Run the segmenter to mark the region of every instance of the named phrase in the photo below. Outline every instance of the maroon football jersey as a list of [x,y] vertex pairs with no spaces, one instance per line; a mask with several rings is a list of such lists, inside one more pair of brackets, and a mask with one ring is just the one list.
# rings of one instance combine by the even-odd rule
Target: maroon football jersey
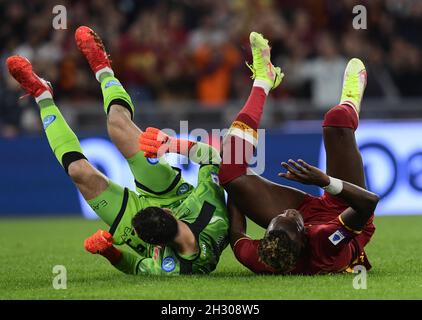
[[[364,251],[364,247],[369,241],[375,230],[372,216],[360,234],[353,231],[344,226],[339,216],[348,206],[345,202],[327,193],[320,197],[315,197],[307,195],[303,203],[298,209],[304,218],[305,230],[308,240],[308,244],[300,259],[291,274],[318,274],[342,272],[358,264],[363,265],[369,270],[371,266]],[[261,262],[258,253],[258,247],[261,240],[253,240],[245,238],[240,240],[236,243],[234,252],[239,261],[251,270],[257,273],[276,273],[275,270]]]

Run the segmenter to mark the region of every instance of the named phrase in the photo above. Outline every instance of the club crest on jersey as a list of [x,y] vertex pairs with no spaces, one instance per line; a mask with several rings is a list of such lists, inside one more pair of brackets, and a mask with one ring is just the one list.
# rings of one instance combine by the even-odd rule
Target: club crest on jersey
[[105,85],[105,89],[109,88],[111,86],[122,86],[119,81],[115,80],[112,80],[108,81]]
[[185,193],[189,190],[189,185],[186,183],[182,183],[184,184],[181,184],[177,191],[177,195],[181,195]]
[[163,259],[161,267],[166,272],[170,272],[174,270],[176,266],[176,264],[174,258],[170,256],[168,256]]
[[147,162],[151,164],[152,165],[154,165],[158,163],[159,162],[159,158],[146,158]]
[[220,184],[219,181],[219,179],[218,174],[217,174],[213,172],[211,174],[211,178],[214,183],[218,185]]
[[345,237],[341,231],[339,229],[329,236],[329,240],[335,245],[336,245],[342,241]]
[[50,115],[46,116],[43,120],[43,124],[44,130],[53,122],[55,121],[56,117],[55,115]]

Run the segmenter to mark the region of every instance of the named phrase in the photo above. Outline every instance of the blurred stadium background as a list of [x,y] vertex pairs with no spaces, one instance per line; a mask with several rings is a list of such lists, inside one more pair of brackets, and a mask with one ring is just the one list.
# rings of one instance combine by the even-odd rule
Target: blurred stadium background
[[[114,71],[130,93],[136,106],[136,122],[142,127],[151,126],[178,129],[180,120],[189,120],[189,128],[225,128],[247,98],[251,86],[250,73],[243,62],[251,60],[248,44],[248,33],[253,30],[263,33],[271,41],[273,61],[281,66],[286,75],[281,88],[275,91],[267,103],[263,127],[267,129],[266,142],[266,169],[264,176],[274,180],[281,161],[291,157],[302,157],[323,167],[320,126],[324,112],[339,100],[344,68],[349,57],[360,57],[367,66],[369,81],[363,105],[359,142],[363,151],[369,187],[383,196],[379,214],[422,214],[422,189],[422,42],[422,1],[404,0],[318,0],[268,0],[234,1],[214,0],[145,1],[125,0],[60,1],[54,0],[11,1],[1,0],[0,5],[0,53],[2,62],[11,54],[22,54],[32,61],[37,72],[53,83],[57,103],[71,126],[81,139],[88,157],[101,169],[117,182],[131,186],[131,179],[123,160],[107,139],[100,89],[74,43],[73,32],[80,25],[89,25],[101,35],[112,58]],[[9,76],[3,62],[0,66],[0,148],[1,152],[0,215],[78,213],[90,214],[79,200],[77,192],[57,163],[46,142],[34,99],[18,99],[22,92]],[[52,29],[52,8],[59,3],[67,8],[67,30]],[[361,4],[367,8],[367,29],[353,30],[353,6]],[[195,168],[184,166],[186,173],[193,181]],[[306,188],[308,192],[317,193],[315,188]]]

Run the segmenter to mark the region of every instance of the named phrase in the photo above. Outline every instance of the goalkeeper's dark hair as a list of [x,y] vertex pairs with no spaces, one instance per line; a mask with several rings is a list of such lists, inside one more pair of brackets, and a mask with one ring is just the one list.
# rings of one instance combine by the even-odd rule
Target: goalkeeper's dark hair
[[178,232],[178,225],[176,219],[170,214],[159,207],[147,207],[136,214],[132,220],[132,226],[134,227],[135,231],[140,238],[147,243],[155,245],[166,245],[174,240]]
[[284,230],[272,230],[266,234],[264,238],[261,241],[258,247],[258,252],[261,259],[264,263],[273,268],[279,272],[284,273],[291,271],[296,265],[301,252],[301,245],[297,241],[293,241]]

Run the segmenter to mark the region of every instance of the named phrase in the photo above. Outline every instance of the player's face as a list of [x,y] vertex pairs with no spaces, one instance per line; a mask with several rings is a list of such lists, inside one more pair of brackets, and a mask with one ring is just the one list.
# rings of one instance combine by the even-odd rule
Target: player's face
[[267,229],[267,232],[273,230],[284,230],[288,234],[292,241],[298,241],[303,244],[304,232],[304,223],[303,218],[299,211],[294,209],[287,209],[273,219],[270,223]]

